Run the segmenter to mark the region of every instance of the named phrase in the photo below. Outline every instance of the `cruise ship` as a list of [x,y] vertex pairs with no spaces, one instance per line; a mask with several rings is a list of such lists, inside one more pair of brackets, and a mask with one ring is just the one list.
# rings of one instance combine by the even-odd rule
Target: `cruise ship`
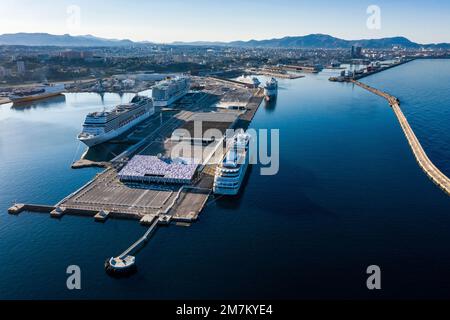
[[254,77],[248,77],[244,75],[236,79],[240,82],[245,83],[252,86],[254,88],[258,88],[261,83],[258,78]]
[[28,89],[22,90],[18,90],[14,91],[9,95],[9,99],[14,103],[19,103],[28,102],[60,95],[65,89],[64,84],[43,84],[43,85],[36,87]]
[[96,112],[88,114],[83,125],[83,131],[79,134],[78,139],[89,147],[97,145],[107,141],[120,135],[154,114],[155,110],[151,99],[146,97],[139,96],[135,96],[129,104],[120,105],[109,111]]
[[267,101],[268,101],[276,97],[278,93],[278,83],[276,79],[274,78],[271,79],[271,80],[267,82],[264,88],[264,94]]
[[169,78],[158,83],[152,88],[152,96],[155,106],[164,107],[168,106],[180,99],[188,93],[190,89],[190,78],[185,76],[179,76],[181,77]]
[[246,173],[249,163],[249,144],[251,136],[245,133],[238,133],[233,139],[233,144],[221,163],[216,170],[213,189],[214,193],[220,195],[237,195],[240,189]]

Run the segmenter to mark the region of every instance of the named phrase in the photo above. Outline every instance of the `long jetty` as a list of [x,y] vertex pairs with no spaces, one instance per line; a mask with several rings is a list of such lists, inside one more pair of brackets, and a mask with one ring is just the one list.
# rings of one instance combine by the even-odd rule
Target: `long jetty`
[[118,256],[118,258],[123,259],[129,254],[144,243],[145,243],[149,240],[149,236],[154,232],[159,222],[159,218],[157,217],[156,217],[151,225],[144,235],[134,243],[122,253]]
[[387,93],[356,80],[352,80],[351,82],[373,93],[386,99],[391,106],[398,120],[407,139],[413,153],[419,165],[432,181],[442,189],[446,194],[450,196],[450,179],[437,168],[427,155],[408,122],[400,107],[400,103],[399,99]]

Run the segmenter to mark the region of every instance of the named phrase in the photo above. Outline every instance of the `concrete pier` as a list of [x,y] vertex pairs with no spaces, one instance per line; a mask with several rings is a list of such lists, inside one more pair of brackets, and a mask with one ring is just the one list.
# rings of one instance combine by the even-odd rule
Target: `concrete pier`
[[50,212],[50,216],[53,218],[60,218],[66,213],[66,209],[62,207],[58,207],[60,206],[57,207],[53,210]]
[[[126,268],[135,264],[134,257],[130,256],[137,247],[147,242],[157,226],[181,223],[186,226],[197,220],[212,191],[216,163],[208,163],[210,157],[202,161],[195,178],[187,184],[150,184],[122,182],[117,175],[123,167],[134,155],[154,155],[158,154],[170,156],[172,148],[171,139],[175,130],[184,126],[189,127],[194,115],[199,115],[207,123],[212,123],[213,128],[223,128],[228,129],[247,128],[261,104],[264,96],[263,89],[249,88],[241,83],[210,78],[196,79],[204,88],[202,93],[195,93],[178,103],[184,107],[179,111],[173,109],[169,110],[176,113],[163,123],[163,118],[148,122],[149,129],[142,133],[137,132],[133,138],[139,141],[108,162],[94,162],[87,160],[81,160],[73,164],[71,168],[80,168],[94,166],[105,167],[104,171],[98,174],[90,181],[52,206],[16,204],[7,211],[11,214],[18,214],[24,211],[50,213],[51,217],[60,218],[66,215],[88,216],[99,222],[112,218],[136,220],[150,229],[118,257],[109,259],[105,264],[108,270]],[[242,103],[246,105],[245,111],[235,110],[217,111],[216,103],[222,99],[227,102]],[[212,142],[208,146],[216,150],[222,147],[222,141]],[[207,117],[213,118],[219,116],[221,121],[214,121]]]
[[292,70],[283,70],[278,68],[274,69],[273,68],[269,69],[263,69],[265,68],[261,69],[251,69],[247,71],[250,73],[266,76],[284,79],[288,79],[291,80],[303,78],[305,77],[305,75],[289,73],[286,72]]
[[260,88],[257,91],[249,101],[246,107],[247,111],[243,114],[239,116],[238,120],[235,127],[240,128],[247,129],[248,126],[253,119],[261,104],[264,98],[264,89]]
[[105,222],[108,218],[111,212],[102,210],[94,216],[95,221],[100,222]]
[[10,99],[5,97],[0,97],[0,105],[4,104],[11,103]]
[[24,211],[25,205],[26,204],[14,204],[13,206],[8,209],[8,213],[16,215]]
[[8,209],[8,213],[16,215],[21,213],[22,212],[27,211],[34,212],[49,213],[55,209],[57,207],[53,206],[42,205],[30,204],[15,204],[10,208]]
[[141,218],[140,223],[141,225],[145,225],[149,226],[153,224],[154,220],[158,217],[157,216],[156,214],[149,214],[145,215]]
[[446,194],[450,196],[450,179],[439,170],[428,157],[416,136],[409,124],[400,107],[400,103],[399,99],[389,94],[360,82],[356,80],[352,80],[351,82],[365,89],[386,99],[391,106],[398,120],[407,139],[413,153],[419,165],[431,180],[443,190]]
[[95,162],[88,160],[84,159],[80,159],[72,164],[71,167],[73,169],[80,169],[92,167],[102,168],[106,168],[110,166],[110,164],[106,162]]
[[157,226],[159,223],[159,219],[155,219],[147,231],[144,235],[144,236],[139,239],[128,248],[121,254],[117,258],[123,259],[133,252],[134,250],[148,241],[151,234],[155,231]]
[[406,60],[396,63],[393,64],[389,66],[386,66],[382,68],[369,72],[360,75],[356,75],[354,79],[355,80],[359,80],[372,75],[388,70],[402,65],[413,61],[416,59],[406,59]]
[[217,81],[226,83],[227,84],[231,84],[245,87],[250,89],[253,88],[253,85],[249,83],[241,82],[239,81],[226,78],[216,77],[212,77],[213,79]]

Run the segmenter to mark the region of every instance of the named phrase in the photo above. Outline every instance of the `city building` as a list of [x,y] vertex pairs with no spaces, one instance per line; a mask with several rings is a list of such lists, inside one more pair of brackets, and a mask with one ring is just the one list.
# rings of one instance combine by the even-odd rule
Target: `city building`
[[88,60],[93,58],[93,52],[89,51],[82,51],[68,50],[64,50],[66,51],[61,51],[60,54],[59,54],[61,58],[72,60],[79,59],[83,59]]
[[351,54],[352,58],[358,58],[362,57],[362,47],[356,46],[352,46],[351,50]]

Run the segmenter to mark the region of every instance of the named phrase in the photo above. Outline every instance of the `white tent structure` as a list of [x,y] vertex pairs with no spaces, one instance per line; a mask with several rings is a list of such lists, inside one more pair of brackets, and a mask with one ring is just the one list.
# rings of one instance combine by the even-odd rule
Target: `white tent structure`
[[153,156],[137,155],[131,159],[128,163],[120,172],[118,176],[121,181],[131,182],[150,183],[181,184],[190,184],[193,180],[198,168],[198,164],[192,164],[180,159],[171,160],[173,159],[160,158]]

